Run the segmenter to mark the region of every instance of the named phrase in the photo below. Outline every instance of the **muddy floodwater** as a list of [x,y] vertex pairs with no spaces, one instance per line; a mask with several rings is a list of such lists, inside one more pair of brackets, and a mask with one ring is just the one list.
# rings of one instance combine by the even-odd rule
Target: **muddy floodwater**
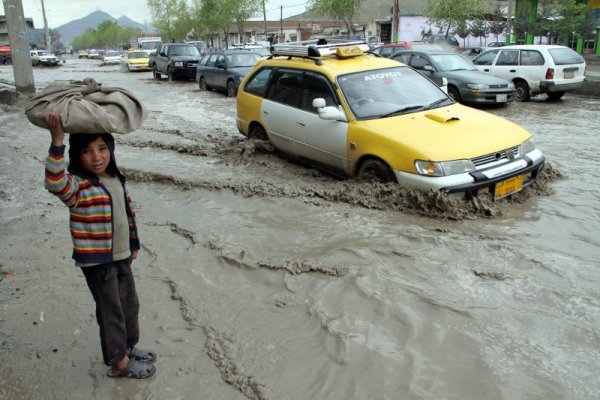
[[[28,123],[21,104],[10,104],[6,92],[0,105],[0,275],[0,399],[263,399],[318,400],[357,399],[597,399],[600,394],[600,157],[600,100],[568,94],[558,103],[540,99],[486,110],[530,129],[548,161],[541,183],[516,196],[493,203],[485,200],[463,202],[437,194],[402,190],[395,186],[339,179],[278,156],[268,144],[247,140],[236,131],[236,100],[215,92],[201,92],[195,82],[154,81],[151,73],[124,73],[117,67],[100,67],[98,61],[69,59],[59,68],[35,68],[34,74],[38,91],[53,80],[93,78],[104,85],[128,88],[151,110],[141,130],[117,137],[117,161],[126,174],[137,211],[142,250],[134,266],[141,303],[141,346],[158,351],[157,375],[149,381],[114,380],[104,375],[93,305],[81,272],[73,266],[66,207],[43,189],[43,164],[50,141],[49,133]],[[0,89],[9,89],[13,78],[10,66],[0,66]]]

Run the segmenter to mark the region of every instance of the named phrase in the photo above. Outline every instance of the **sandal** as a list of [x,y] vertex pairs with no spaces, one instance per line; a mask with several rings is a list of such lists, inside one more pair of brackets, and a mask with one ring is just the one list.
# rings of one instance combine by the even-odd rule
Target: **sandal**
[[115,373],[112,368],[107,371],[107,376],[113,378],[123,378],[144,379],[148,379],[152,377],[155,373],[156,369],[154,365],[140,362],[132,358],[129,361],[127,367],[118,373]]
[[147,351],[139,349],[134,347],[130,353],[129,356],[130,358],[143,363],[151,363],[155,361],[157,357],[155,353],[151,351]]

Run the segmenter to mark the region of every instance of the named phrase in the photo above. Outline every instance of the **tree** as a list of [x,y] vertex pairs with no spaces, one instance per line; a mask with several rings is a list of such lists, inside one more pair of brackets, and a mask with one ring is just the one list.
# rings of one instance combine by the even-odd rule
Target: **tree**
[[65,47],[61,40],[61,36],[59,31],[52,29],[50,32],[51,44],[51,48],[58,52],[65,50]]
[[574,40],[577,35],[586,36],[593,32],[594,26],[587,5],[580,3],[575,0],[566,0],[564,1],[560,1],[556,6],[556,14],[557,16],[553,24],[554,30],[560,40],[569,45],[569,40]]
[[452,30],[457,28],[460,23],[464,21],[474,19],[488,13],[491,8],[491,0],[428,0],[427,4],[422,13],[428,18],[428,22],[436,25],[447,36]]
[[245,23],[253,17],[257,15],[262,9],[262,0],[236,0],[237,5],[234,5],[232,12],[233,20],[237,26],[239,35],[241,40],[243,41],[245,29],[244,28]]
[[172,40],[182,40],[186,39],[187,34],[193,30],[194,26],[192,11],[186,0],[146,0],[151,16],[153,25],[158,29],[163,39]]
[[309,0],[306,7],[311,11],[324,15],[328,15],[344,24],[350,36],[354,35],[353,20],[357,15],[363,0]]
[[491,20],[488,25],[489,27],[490,33],[494,35],[497,42],[499,40],[498,36],[505,30],[507,25],[505,21],[505,16],[502,10],[498,4],[493,9],[490,15]]
[[490,31],[487,21],[481,15],[472,21],[469,25],[469,29],[470,33],[473,37],[479,38],[481,47],[482,43],[481,37],[486,38]]
[[466,48],[465,39],[469,36],[470,32],[470,31],[465,20],[458,22],[457,26],[454,31],[454,34],[458,35],[462,40],[463,38],[463,48]]
[[115,48],[129,44],[128,43],[129,39],[134,38],[142,34],[141,30],[136,28],[118,26],[117,22],[106,20],[99,24],[96,29],[90,28],[85,31],[73,39],[72,45],[74,49],[103,48]]

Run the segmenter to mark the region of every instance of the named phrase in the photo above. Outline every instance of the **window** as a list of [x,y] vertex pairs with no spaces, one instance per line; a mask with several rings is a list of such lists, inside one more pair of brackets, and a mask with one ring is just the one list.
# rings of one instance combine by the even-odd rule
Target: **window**
[[251,77],[246,84],[244,90],[249,93],[262,97],[264,97],[273,73],[272,69],[267,68],[260,70]]
[[518,65],[519,51],[520,50],[502,50],[496,62],[497,67],[498,66],[514,66]]
[[409,65],[410,55],[411,54],[407,54],[402,53],[398,54],[395,54],[393,57],[394,60],[401,62],[405,64]]
[[548,50],[554,61],[556,65],[580,64],[584,63],[583,57],[571,49],[567,48],[552,48]]
[[392,50],[394,50],[390,47],[384,47],[386,48],[382,48],[379,54],[383,57],[388,57],[392,54]]
[[431,66],[431,64],[428,59],[428,58],[422,55],[416,54],[412,57],[410,64],[412,67],[418,70],[422,70],[426,66]]
[[542,55],[537,51],[531,50],[522,50],[521,53],[521,57],[520,64],[525,66],[529,65],[531,66],[540,65],[544,65],[544,59]]
[[304,87],[303,85],[302,95],[301,108],[312,113],[316,113],[318,111],[313,107],[312,103],[315,98],[324,98],[327,106],[337,106],[338,104],[336,98],[329,82],[326,78],[320,75],[311,73],[307,73],[304,77],[303,81]]
[[487,52],[486,52],[477,57],[473,60],[476,65],[487,65],[491,66],[496,56],[499,51],[500,50],[495,50]]
[[269,89],[266,97],[270,100],[295,107],[298,107],[300,98],[301,88],[301,82],[302,74],[294,71],[281,71],[274,76],[273,81]]
[[215,66],[215,62],[218,56],[217,54],[211,54],[208,60],[206,65],[210,67],[214,67]]

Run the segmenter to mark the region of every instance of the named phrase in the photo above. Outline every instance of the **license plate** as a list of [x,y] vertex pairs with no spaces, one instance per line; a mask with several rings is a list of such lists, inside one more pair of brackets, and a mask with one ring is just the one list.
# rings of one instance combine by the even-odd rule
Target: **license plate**
[[517,192],[521,190],[523,186],[523,177],[524,176],[520,175],[500,182],[496,184],[495,191],[495,199],[499,199],[505,197],[509,195]]
[[496,97],[496,102],[507,102],[508,98],[507,99],[507,94],[497,94]]
[[572,71],[567,71],[569,72],[564,72],[564,79],[573,79],[574,77],[574,72]]

